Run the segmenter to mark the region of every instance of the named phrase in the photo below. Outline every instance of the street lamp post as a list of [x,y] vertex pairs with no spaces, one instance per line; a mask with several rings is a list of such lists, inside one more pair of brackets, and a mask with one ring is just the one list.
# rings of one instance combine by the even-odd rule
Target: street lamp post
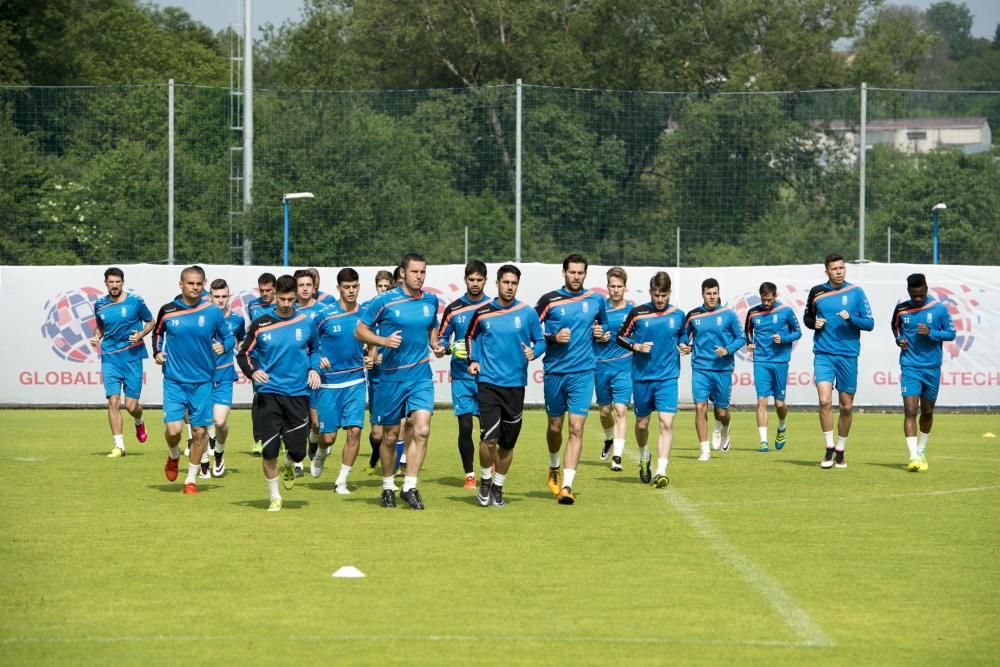
[[284,222],[283,229],[283,265],[287,267],[289,264],[289,201],[295,199],[311,199],[315,197],[312,192],[300,192],[298,193],[289,193],[283,195]]
[[948,209],[945,203],[938,203],[932,208],[933,220],[933,264],[938,264],[939,229],[939,211]]

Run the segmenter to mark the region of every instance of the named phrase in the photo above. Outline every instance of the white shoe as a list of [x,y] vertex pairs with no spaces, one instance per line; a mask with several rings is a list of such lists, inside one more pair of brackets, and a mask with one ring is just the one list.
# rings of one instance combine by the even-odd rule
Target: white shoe
[[731,446],[731,433],[727,433],[722,440],[720,446],[721,450],[724,454],[728,452]]
[[702,450],[700,455],[697,460],[703,462],[711,460],[711,454],[710,450],[706,448]]
[[351,491],[348,488],[346,483],[342,484],[335,484],[334,490],[336,494],[343,495],[350,495]]
[[722,440],[721,431],[713,431],[711,441],[711,448],[717,450],[721,447]]
[[325,462],[326,456],[323,452],[323,448],[320,447],[315,458],[310,461],[310,473],[312,477],[317,478],[321,476]]

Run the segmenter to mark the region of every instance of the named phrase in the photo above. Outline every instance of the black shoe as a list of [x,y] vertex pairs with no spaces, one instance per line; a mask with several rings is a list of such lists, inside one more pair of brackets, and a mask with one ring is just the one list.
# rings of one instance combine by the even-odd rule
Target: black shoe
[[391,489],[383,489],[381,499],[381,503],[382,507],[389,508],[396,508],[396,503],[395,492]]
[[209,462],[200,463],[200,475],[203,479],[210,476],[210,466]]
[[214,452],[215,449],[217,444],[217,438],[210,437],[209,440],[209,448]]
[[600,461],[607,461],[613,445],[613,440],[605,440],[600,457]]
[[612,456],[612,462],[610,467],[611,471],[618,472],[622,471],[622,458],[619,456]]
[[424,506],[419,492],[415,487],[411,489],[400,493],[400,497],[407,502],[412,509],[419,510],[423,510]]
[[651,481],[650,460],[646,460],[640,460],[639,469],[639,475],[641,482],[648,485]]
[[503,497],[503,487],[498,485],[492,485],[490,492],[492,504],[497,507],[502,507],[505,505],[505,501]]
[[492,478],[482,478],[480,484],[477,499],[480,505],[485,507],[490,504],[490,495],[492,484]]

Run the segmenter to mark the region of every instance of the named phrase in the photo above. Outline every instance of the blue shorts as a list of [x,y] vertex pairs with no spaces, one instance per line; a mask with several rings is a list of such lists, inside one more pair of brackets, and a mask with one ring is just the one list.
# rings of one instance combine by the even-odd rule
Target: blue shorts
[[477,416],[479,415],[478,399],[478,388],[477,381],[472,378],[466,379],[452,379],[452,393],[453,411],[456,416],[471,414]]
[[586,416],[589,410],[594,391],[594,371],[582,371],[573,373],[561,374],[546,374],[543,379],[544,399],[548,416],[560,416],[567,412],[571,414]]
[[314,392],[312,404],[317,408],[319,432],[324,433],[335,432],[342,428],[363,427],[364,423],[365,397],[365,385],[363,381],[344,387],[321,387]]
[[728,409],[731,395],[731,371],[713,371],[697,369],[692,369],[692,390],[694,403],[700,403],[711,402],[717,409]]
[[668,380],[650,381],[634,381],[634,388],[635,405],[634,410],[636,417],[646,417],[654,410],[660,413],[676,414],[678,398],[678,383],[676,378]]
[[213,424],[212,396],[213,382],[210,381],[196,384],[175,382],[164,377],[163,386],[163,406],[165,423],[182,422],[187,414],[191,427],[207,427]]
[[124,395],[128,398],[139,399],[141,394],[143,367],[142,360],[138,359],[130,362],[107,362],[102,359],[101,371],[106,397],[117,396],[124,390]]
[[929,401],[936,401],[939,392],[940,382],[940,368],[933,368],[902,367],[900,383],[902,397],[920,396]]
[[375,388],[371,413],[371,421],[373,425],[383,426],[399,424],[404,417],[408,417],[414,411],[423,410],[433,413],[434,403],[434,387],[432,379],[399,382],[395,381],[379,381]]
[[754,362],[754,381],[758,398],[774,397],[776,401],[784,401],[786,396],[788,369],[788,363],[776,363]]
[[631,375],[631,367],[625,369],[610,371],[604,371],[599,368],[595,373],[595,387],[596,401],[598,405],[622,404],[627,406],[631,402],[633,391],[633,383]]
[[838,391],[850,394],[856,394],[858,366],[856,357],[851,357],[819,353],[814,355],[814,365],[815,383],[832,383]]
[[226,381],[212,382],[212,405],[221,405],[231,407],[233,398],[233,387],[234,381],[230,380],[224,380]]

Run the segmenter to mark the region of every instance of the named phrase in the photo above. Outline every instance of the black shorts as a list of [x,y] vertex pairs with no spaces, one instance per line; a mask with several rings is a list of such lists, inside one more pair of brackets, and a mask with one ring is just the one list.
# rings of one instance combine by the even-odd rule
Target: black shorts
[[525,392],[525,387],[502,387],[480,382],[478,386],[479,420],[482,440],[496,441],[503,449],[512,449],[515,445],[521,429]]
[[252,413],[254,429],[263,444],[262,458],[272,460],[277,458],[280,444],[283,440],[290,459],[298,463],[305,457],[309,418],[309,396],[288,396],[266,393],[258,393],[255,397]]

